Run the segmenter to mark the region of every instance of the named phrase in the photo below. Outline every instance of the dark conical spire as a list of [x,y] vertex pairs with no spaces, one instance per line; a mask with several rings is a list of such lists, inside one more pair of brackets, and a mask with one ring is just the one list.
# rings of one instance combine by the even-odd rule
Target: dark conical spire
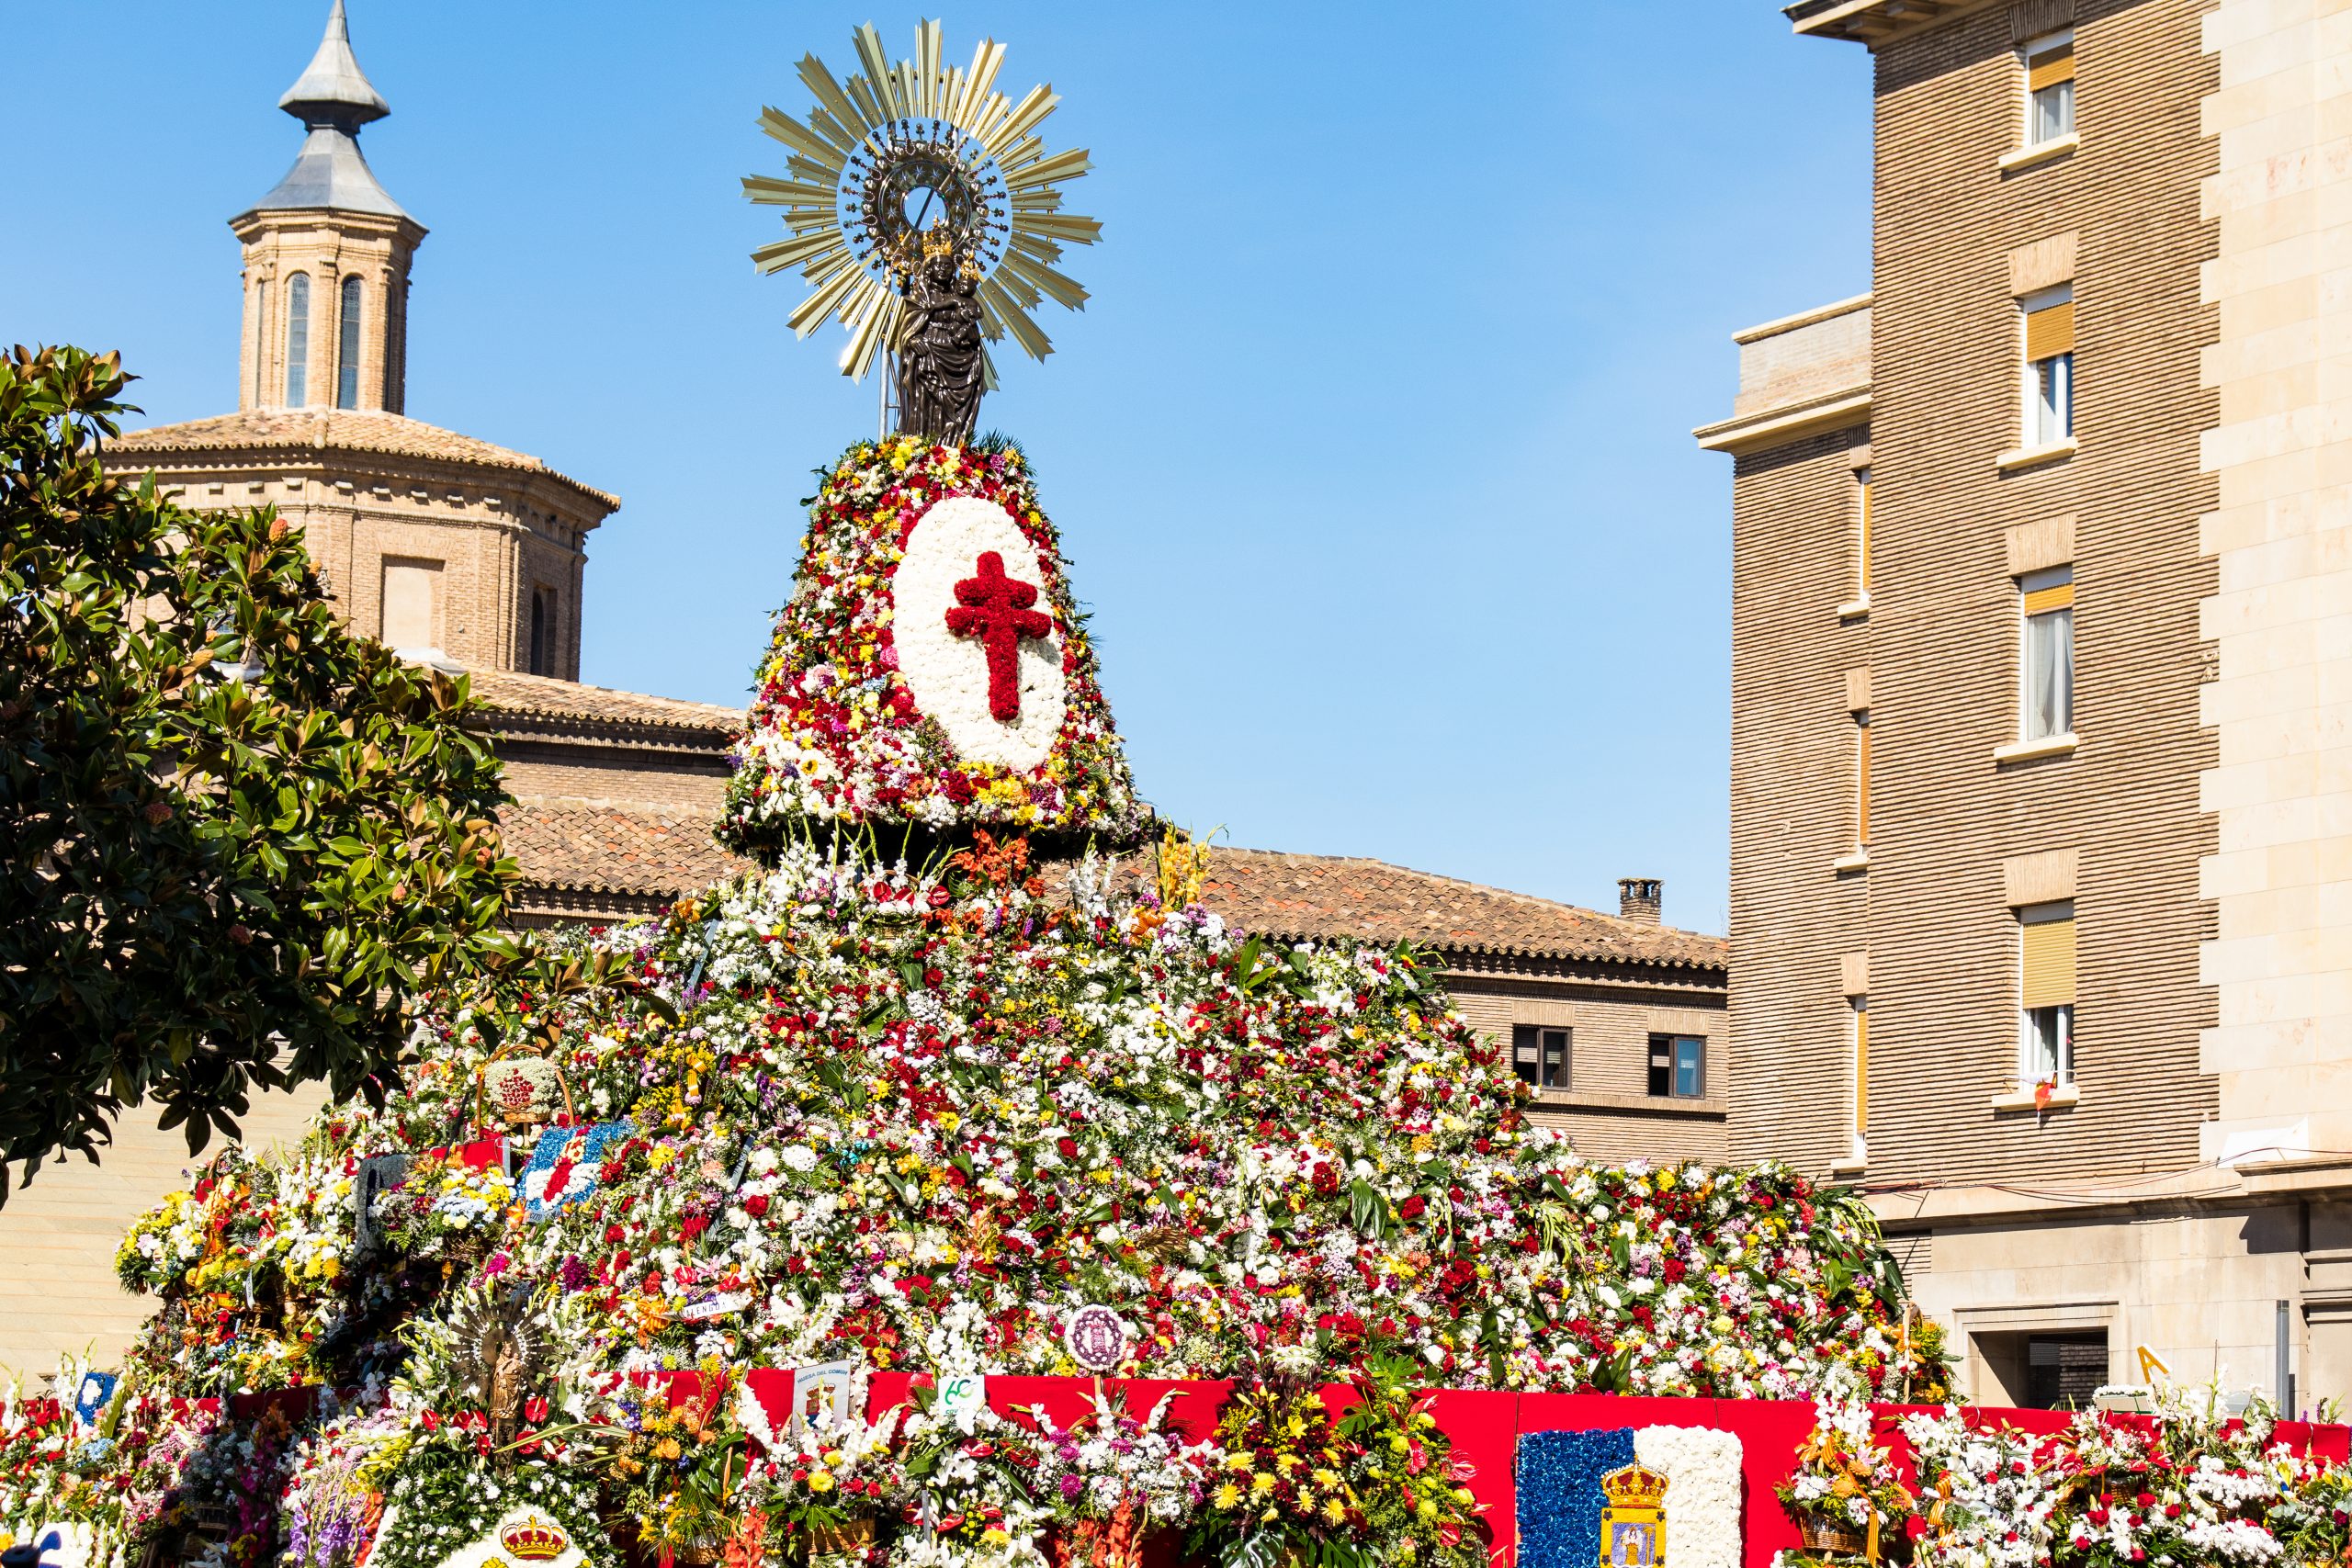
[[334,125],[348,133],[390,113],[389,105],[369,83],[351,50],[344,0],[334,0],[322,40],[306,70],[280,98],[278,107],[314,129],[323,125]]
[[359,67],[350,45],[344,0],[334,0],[324,35],[309,65],[278,101],[278,107],[308,126],[310,133],[293,167],[252,210],[332,209],[403,218],[410,216],[386,193],[368,168],[356,139],[359,127],[388,115],[390,109]]

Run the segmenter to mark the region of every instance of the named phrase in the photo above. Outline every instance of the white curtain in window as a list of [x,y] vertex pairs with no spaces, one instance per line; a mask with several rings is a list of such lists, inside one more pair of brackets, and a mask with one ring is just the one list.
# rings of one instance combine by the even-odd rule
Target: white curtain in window
[[2072,356],[2071,352],[2036,362],[2032,367],[2035,445],[2049,445],[2070,438],[2072,432]]
[[2028,1084],[2047,1080],[2059,1087],[2072,1086],[2075,1078],[2071,1035],[2072,1007],[2067,1004],[2030,1010],[2025,1013],[2020,1066],[2020,1079]]
[[2068,80],[2040,88],[2033,93],[2033,141],[2039,145],[2072,133],[2074,130],[2074,81]]
[[2027,617],[2025,630],[2024,739],[2034,740],[2068,733],[2072,728],[2071,699],[2073,649],[2071,609],[2060,609]]

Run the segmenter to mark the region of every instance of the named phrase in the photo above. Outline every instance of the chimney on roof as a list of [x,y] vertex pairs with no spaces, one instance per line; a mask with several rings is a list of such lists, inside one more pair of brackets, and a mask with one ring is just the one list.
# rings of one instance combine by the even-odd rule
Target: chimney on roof
[[1635,923],[1656,925],[1661,923],[1662,905],[1662,879],[1629,877],[1619,879],[1621,919]]

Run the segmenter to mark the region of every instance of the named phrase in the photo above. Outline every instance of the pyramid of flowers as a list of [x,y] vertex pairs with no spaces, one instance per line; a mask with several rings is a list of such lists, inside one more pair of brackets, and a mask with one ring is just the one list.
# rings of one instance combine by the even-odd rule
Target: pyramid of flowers
[[[331,1106],[297,1150],[224,1154],[125,1238],[120,1275],[164,1303],[105,1398],[1,1412],[0,1532],[73,1520],[92,1552],[361,1568],[479,1568],[500,1551],[566,1568],[613,1562],[614,1542],[734,1565],[830,1556],[939,1568],[1041,1568],[1055,1540],[1187,1524],[1219,1555],[1254,1536],[1476,1568],[1479,1529],[1418,1391],[1442,1387],[1770,1396],[1943,1392],[1933,1340],[1905,1329],[1897,1279],[1862,1206],[1777,1168],[1593,1167],[1524,1114],[1524,1090],[1494,1044],[1464,1025],[1420,954],[1362,944],[1273,943],[1231,928],[1198,901],[1205,852],[1174,833],[1120,864],[1091,852],[1038,863],[1029,838],[1130,840],[1142,821],[1057,557],[1017,451],[894,441],[852,448],[816,499],[802,577],[780,622],[722,831],[765,863],[641,925],[560,938],[535,968],[431,1010],[381,1107]],[[977,1378],[1081,1372],[1243,1383],[1214,1428],[1179,1434],[1161,1407],[1105,1403],[1035,1422],[943,1394]],[[871,1380],[913,1373],[912,1403],[866,1424]],[[821,1369],[850,1395],[813,1419],[795,1381]],[[988,689],[989,665],[1017,670],[1016,704]],[[916,606],[943,636],[913,655]],[[1316,1388],[1351,1384],[1345,1417]],[[955,610],[1012,615],[1001,631]]]
[[721,838],[747,853],[775,850],[797,824],[847,824],[944,831],[970,824],[1070,840],[1131,842],[1148,814],[1137,799],[1097,676],[1093,649],[1070,592],[1056,531],[1040,508],[1023,455],[1015,446],[947,446],[903,435],[852,446],[825,476],[813,503],[793,595],[779,617],[728,796]]

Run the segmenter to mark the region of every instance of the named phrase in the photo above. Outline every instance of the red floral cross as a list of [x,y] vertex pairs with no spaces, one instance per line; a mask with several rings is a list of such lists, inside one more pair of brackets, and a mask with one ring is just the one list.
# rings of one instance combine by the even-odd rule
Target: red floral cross
[[1006,576],[1001,553],[988,550],[977,558],[977,576],[956,583],[956,606],[946,610],[946,625],[953,636],[981,637],[988,660],[990,712],[997,720],[1010,723],[1019,717],[1018,651],[1021,637],[1044,638],[1053,631],[1051,616],[1030,608],[1038,597],[1035,586]]

